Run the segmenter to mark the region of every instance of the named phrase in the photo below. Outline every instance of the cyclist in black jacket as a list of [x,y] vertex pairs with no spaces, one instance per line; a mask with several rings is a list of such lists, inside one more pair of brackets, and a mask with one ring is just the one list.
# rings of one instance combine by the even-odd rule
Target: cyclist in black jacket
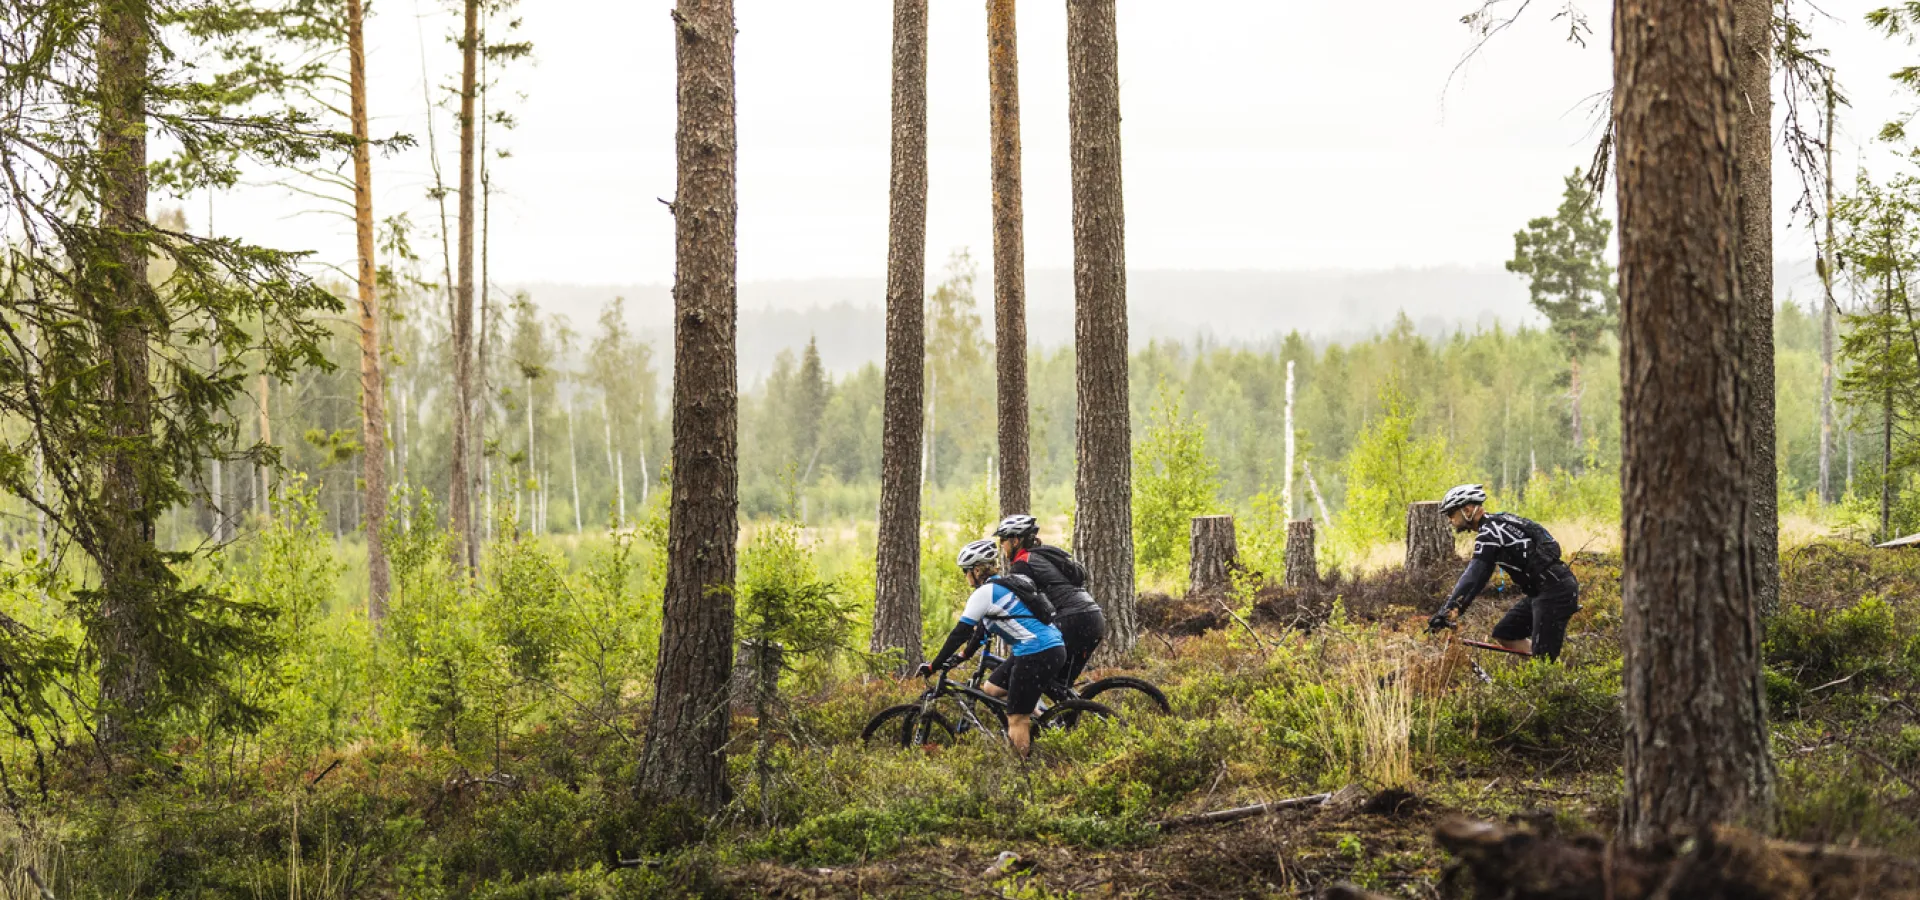
[[1525,595],[1506,612],[1490,635],[1502,646],[1556,661],[1563,645],[1569,619],[1579,610],[1577,581],[1569,567],[1561,561],[1559,545],[1541,525],[1513,514],[1485,512],[1486,491],[1482,485],[1468,484],[1452,488],[1441,502],[1440,510],[1458,532],[1476,531],[1475,547],[1467,568],[1444,604],[1430,619],[1431,630],[1451,627],[1453,614],[1464,615],[1476,597],[1484,590],[1496,569],[1503,571]]
[[1008,574],[1027,576],[1045,593],[1055,608],[1054,624],[1064,637],[1068,659],[1060,674],[1062,684],[1069,687],[1075,683],[1107,633],[1107,624],[1102,609],[1086,589],[1086,569],[1062,549],[1042,544],[1039,539],[1037,520],[1028,514],[1007,516],[994,531],[1002,558],[1008,561]]

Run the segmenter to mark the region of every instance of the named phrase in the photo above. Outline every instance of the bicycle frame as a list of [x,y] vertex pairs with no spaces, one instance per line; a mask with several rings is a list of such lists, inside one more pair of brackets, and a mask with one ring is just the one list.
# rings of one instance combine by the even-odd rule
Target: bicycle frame
[[[996,733],[1002,742],[1010,742],[1010,738],[998,727],[990,728],[982,721],[973,704],[963,701],[970,700],[987,704],[1005,714],[1006,705],[1004,700],[994,697],[977,686],[985,679],[989,654],[982,652],[980,664],[966,682],[955,682],[949,679],[949,668],[937,671],[937,681],[922,694],[919,703],[920,709],[919,728],[927,728],[928,715],[943,698],[956,698],[952,705],[958,707],[964,723],[984,733]],[[916,737],[924,738],[924,733]]]

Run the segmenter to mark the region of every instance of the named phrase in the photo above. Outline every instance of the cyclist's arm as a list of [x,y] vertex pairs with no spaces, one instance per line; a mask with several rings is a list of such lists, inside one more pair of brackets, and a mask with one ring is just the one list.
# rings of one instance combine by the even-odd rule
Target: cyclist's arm
[[1473,601],[1487,586],[1495,570],[1495,566],[1491,560],[1477,554],[1469,563],[1442,609],[1458,609],[1463,612],[1471,605]]
[[991,605],[993,585],[981,585],[969,598],[959,620],[951,631],[931,666],[936,669],[943,668],[960,648],[968,642],[978,627],[992,611]]

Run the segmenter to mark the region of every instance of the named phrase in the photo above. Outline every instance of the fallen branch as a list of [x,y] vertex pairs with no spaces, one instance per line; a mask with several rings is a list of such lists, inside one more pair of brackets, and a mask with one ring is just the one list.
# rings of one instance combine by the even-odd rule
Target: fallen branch
[[1247,632],[1254,641],[1258,649],[1265,655],[1269,654],[1269,649],[1267,645],[1259,636],[1248,622],[1225,603],[1224,599],[1216,595],[1214,598],[1217,604],[1224,611]]
[[1182,816],[1160,822],[1158,828],[1165,830],[1196,825],[1217,824],[1288,810],[1321,805],[1333,797],[1332,792],[1293,798],[1256,805]]

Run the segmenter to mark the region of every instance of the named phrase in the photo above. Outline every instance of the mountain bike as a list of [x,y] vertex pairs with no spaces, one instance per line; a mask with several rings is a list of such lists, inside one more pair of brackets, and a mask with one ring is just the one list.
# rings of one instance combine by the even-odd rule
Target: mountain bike
[[[988,673],[993,655],[982,651],[979,664],[966,681],[956,682],[949,678],[950,666],[927,675],[927,688],[916,701],[885,708],[870,719],[860,736],[866,744],[905,747],[954,744],[966,732],[996,735],[1006,742],[1006,702],[987,693],[980,686]],[[1035,712],[1032,728],[1036,740],[1044,734],[1070,731],[1088,718],[1123,722],[1122,716],[1107,705],[1070,696]]]
[[[1047,700],[1056,703],[1071,699],[1078,699],[1099,702],[1126,717],[1171,714],[1172,708],[1170,702],[1162,690],[1150,682],[1136,677],[1122,675],[1103,678],[1076,686],[1052,685],[1046,692]],[[982,665],[984,670],[990,672],[1006,659],[986,648],[979,654],[984,657]]]

